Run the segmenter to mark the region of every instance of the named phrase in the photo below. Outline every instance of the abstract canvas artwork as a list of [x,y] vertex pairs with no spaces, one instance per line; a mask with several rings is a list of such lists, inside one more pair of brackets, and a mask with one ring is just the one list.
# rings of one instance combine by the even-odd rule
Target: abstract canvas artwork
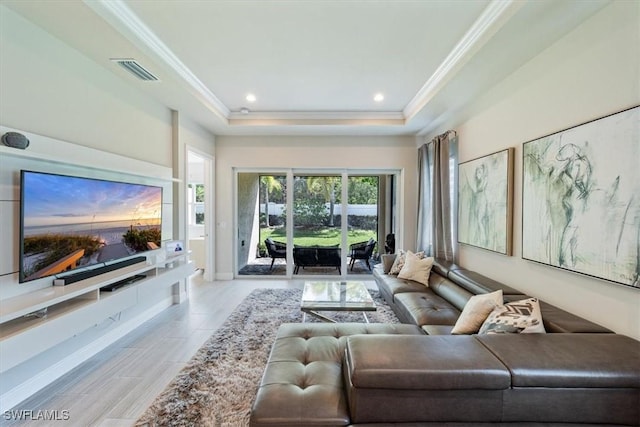
[[508,255],[511,255],[512,245],[512,230],[513,158],[514,148],[505,150],[463,163],[459,164],[458,215],[458,242]]
[[640,260],[640,107],[636,107],[528,142],[523,144],[522,258],[638,288],[639,288]]

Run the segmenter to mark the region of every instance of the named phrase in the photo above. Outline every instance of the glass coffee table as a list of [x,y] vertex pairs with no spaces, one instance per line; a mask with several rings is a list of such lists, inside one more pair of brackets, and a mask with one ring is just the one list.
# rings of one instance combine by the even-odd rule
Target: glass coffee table
[[344,311],[358,311],[362,313],[366,322],[369,322],[365,312],[377,310],[375,303],[372,298],[364,283],[360,281],[305,281],[301,305],[301,311],[303,311],[303,323],[306,319],[306,314],[309,314],[324,321],[334,323],[337,321],[319,313],[321,311],[329,311],[333,312]]

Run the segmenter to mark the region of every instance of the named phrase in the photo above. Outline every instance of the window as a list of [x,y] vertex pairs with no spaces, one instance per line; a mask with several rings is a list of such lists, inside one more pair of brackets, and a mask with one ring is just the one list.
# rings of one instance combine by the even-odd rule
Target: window
[[197,184],[191,183],[188,187],[188,221],[189,225],[204,225],[204,214],[205,210],[204,201],[204,184]]

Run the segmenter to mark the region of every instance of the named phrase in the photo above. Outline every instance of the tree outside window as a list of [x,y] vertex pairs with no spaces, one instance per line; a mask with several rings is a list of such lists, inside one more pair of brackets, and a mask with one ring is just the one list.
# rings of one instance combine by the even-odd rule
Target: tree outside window
[[189,208],[189,212],[188,219],[190,224],[204,225],[205,206],[204,205],[204,184],[188,184],[189,196],[188,201]]

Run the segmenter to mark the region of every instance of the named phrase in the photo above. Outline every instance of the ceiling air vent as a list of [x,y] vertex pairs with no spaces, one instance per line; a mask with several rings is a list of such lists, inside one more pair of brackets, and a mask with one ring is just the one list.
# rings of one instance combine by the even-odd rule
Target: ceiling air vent
[[160,81],[157,77],[147,70],[134,59],[110,59],[117,63],[122,67],[134,75],[139,79],[145,81]]

